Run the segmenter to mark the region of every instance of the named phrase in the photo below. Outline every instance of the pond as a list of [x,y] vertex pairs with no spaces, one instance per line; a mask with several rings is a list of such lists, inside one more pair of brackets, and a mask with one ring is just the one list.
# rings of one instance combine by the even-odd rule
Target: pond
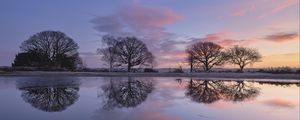
[[0,119],[3,120],[88,120],[200,120],[291,120],[299,120],[299,93],[299,82],[294,83],[286,82],[277,82],[263,81],[259,82],[240,80],[233,81],[225,80],[186,78],[148,77],[65,77],[49,76],[47,77],[0,77]]

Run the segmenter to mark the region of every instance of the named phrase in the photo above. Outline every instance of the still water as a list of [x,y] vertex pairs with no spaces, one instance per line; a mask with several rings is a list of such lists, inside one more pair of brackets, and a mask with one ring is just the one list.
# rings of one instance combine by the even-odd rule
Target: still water
[[0,77],[0,120],[299,120],[299,93],[299,83],[258,82],[236,81],[226,81],[184,78],[138,77],[56,77],[51,76],[47,77]]

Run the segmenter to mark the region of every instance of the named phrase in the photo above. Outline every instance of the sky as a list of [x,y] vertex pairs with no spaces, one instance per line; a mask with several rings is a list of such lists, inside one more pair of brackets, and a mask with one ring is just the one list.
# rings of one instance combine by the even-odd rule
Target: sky
[[28,0],[24,1],[16,0],[0,0],[0,66],[10,66],[14,59],[15,54],[20,53],[20,45],[32,35],[38,32],[49,30],[61,31],[78,43],[80,55],[87,66],[93,68],[104,67],[99,55],[96,54],[96,50],[102,46],[101,42],[101,36],[108,34],[116,36],[135,36],[145,42],[150,51],[155,55],[158,68],[167,68],[172,67],[185,66],[185,50],[186,46],[198,41],[209,41],[214,42],[226,48],[238,45],[257,49],[263,56],[262,62],[249,66],[254,68],[261,67],[279,67],[284,66],[295,67],[299,67],[299,0],[190,0],[186,1],[178,0],[115,0],[111,1],[89,0],[53,0],[49,1],[43,0]]

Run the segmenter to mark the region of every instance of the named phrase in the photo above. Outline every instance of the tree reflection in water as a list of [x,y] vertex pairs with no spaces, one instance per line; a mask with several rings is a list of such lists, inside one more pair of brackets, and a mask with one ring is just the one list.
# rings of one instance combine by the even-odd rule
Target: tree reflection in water
[[195,101],[201,103],[211,103],[216,101],[220,99],[221,97],[221,88],[220,86],[221,82],[217,81],[213,81],[203,80],[205,81],[199,80],[193,80],[191,79],[188,85],[186,95],[191,97],[193,101]]
[[262,85],[271,85],[283,87],[289,87],[293,85],[300,87],[300,83],[298,82],[281,82],[283,81],[279,82],[267,81],[258,81],[260,82],[256,82]]
[[17,85],[18,89],[22,91],[21,96],[25,102],[26,102],[32,105],[33,107],[46,112],[59,112],[64,110],[68,107],[75,103],[79,97],[78,90],[79,92],[79,82],[78,80],[74,80],[74,78],[59,78],[58,80],[50,78],[31,78],[30,80],[24,79],[18,81]]
[[117,107],[118,108],[127,107],[125,108],[131,107],[135,107],[145,101],[149,93],[151,93],[154,88],[153,81],[154,80],[136,80],[129,77],[128,80],[112,80],[112,77],[108,84],[102,86],[102,93],[99,94],[104,98],[104,103],[103,108],[107,110],[111,110]]
[[232,82],[228,82],[228,84],[226,84],[222,90],[222,94],[224,95],[225,99],[230,100],[235,102],[247,100],[254,98],[258,96],[260,92],[259,93],[259,88],[257,88],[255,87],[250,84],[246,83],[243,81],[234,81]]
[[192,100],[197,102],[200,103],[205,103],[207,104],[212,103],[221,99],[224,100],[228,100],[236,102],[237,101],[243,101],[247,99],[256,98],[259,94],[259,89],[252,86],[242,81],[238,81],[228,82],[222,81],[202,80],[195,80],[191,79],[188,84],[187,89],[186,96],[190,96]]

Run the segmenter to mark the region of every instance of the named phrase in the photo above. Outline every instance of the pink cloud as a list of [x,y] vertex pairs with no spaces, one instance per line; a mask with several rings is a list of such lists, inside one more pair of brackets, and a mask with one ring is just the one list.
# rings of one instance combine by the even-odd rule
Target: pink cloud
[[244,9],[239,9],[241,10],[234,11],[232,14],[232,16],[244,16],[246,14],[246,10]]
[[272,13],[276,13],[281,11],[291,6],[295,5],[299,5],[299,0],[284,0],[283,2],[276,6],[271,10]]
[[279,3],[275,6],[273,6],[271,10],[267,11],[266,13],[259,16],[257,17],[259,18],[263,18],[269,15],[271,15],[285,10],[286,9],[296,5],[299,5],[299,0],[283,0],[283,1]]
[[298,104],[298,102],[293,100],[291,100],[280,98],[275,98],[270,100],[264,101],[262,102],[266,105],[277,107],[283,107],[292,108],[297,106]]
[[239,40],[227,39],[223,39],[225,40],[221,40],[217,42],[216,43],[220,45],[221,45],[221,46],[226,48],[227,47],[231,47],[235,45],[247,46],[248,45],[253,44],[257,42],[258,41],[253,39],[247,40]]
[[248,3],[247,1],[244,7],[240,7],[239,9],[234,10],[231,14],[231,16],[239,17],[244,16],[249,13],[252,12],[254,12],[257,8],[257,3],[258,5],[257,1],[249,1]]
[[169,9],[156,7],[158,8],[151,7],[139,6],[125,6],[120,12],[120,13],[125,22],[135,29],[146,28],[160,28],[164,26],[165,25],[173,23],[179,21],[182,17],[178,15]]
[[[144,30],[153,32],[154,31],[159,32],[163,32],[164,26],[170,24],[174,23],[182,19],[182,17],[171,10],[166,8],[156,7],[150,7],[138,5],[133,5],[129,6],[124,6],[119,9],[116,13],[108,16],[101,16],[94,18],[91,22],[95,25],[94,28],[100,32],[103,32],[109,34],[113,34],[123,32],[135,31],[131,34],[134,34],[134,32],[139,32]],[[113,31],[107,31],[107,29],[108,29]]]
[[190,38],[190,44],[192,44],[196,42],[203,41],[209,42],[213,42],[222,46],[223,47],[230,47],[236,45],[241,45],[243,46],[253,44],[257,42],[257,40],[253,39],[247,39],[239,40],[231,39],[231,38],[233,34],[232,32],[220,32],[218,33],[208,34],[203,38]]
[[232,36],[234,34],[231,32],[217,32],[219,33],[207,34],[206,37],[203,39],[208,40],[215,40],[227,38]]

